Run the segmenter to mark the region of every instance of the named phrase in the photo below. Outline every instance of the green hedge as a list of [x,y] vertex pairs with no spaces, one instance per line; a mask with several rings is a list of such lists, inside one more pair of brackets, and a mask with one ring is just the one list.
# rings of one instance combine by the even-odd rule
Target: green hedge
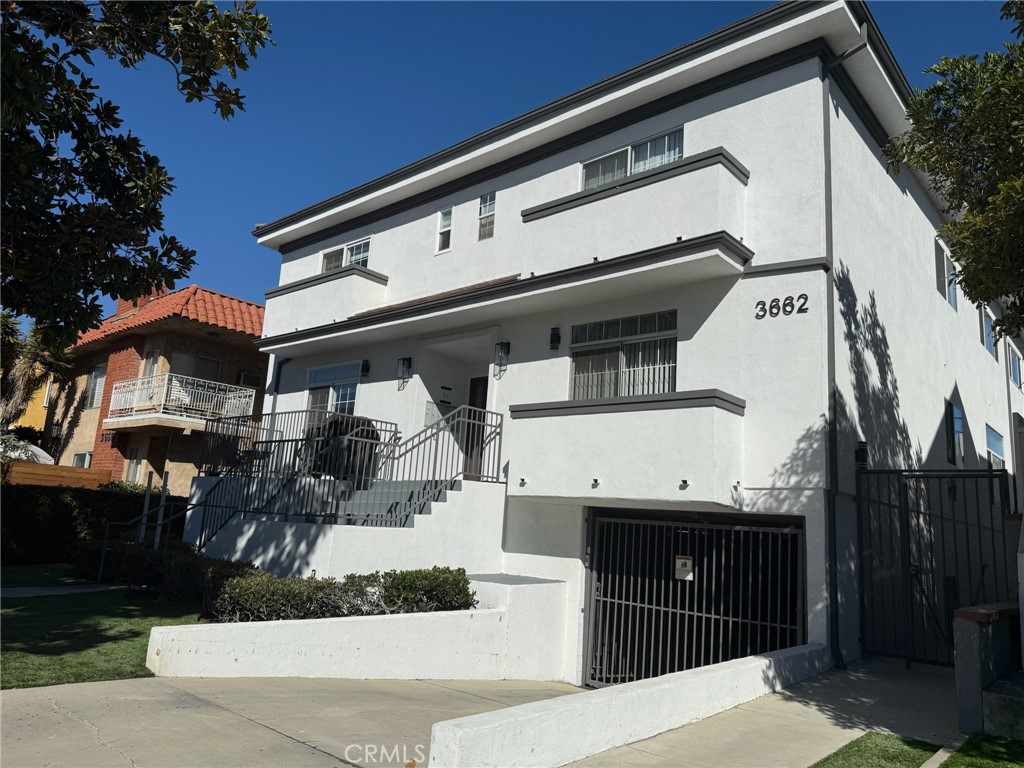
[[[144,503],[144,493],[115,487],[95,489],[3,484],[0,488],[0,555],[5,565],[30,564],[75,561],[77,543],[103,537],[103,521],[126,522],[142,514]],[[168,497],[168,501],[185,502],[183,497]],[[124,529],[116,526],[119,535]]]
[[428,569],[347,576],[343,582],[328,578],[279,578],[262,570],[227,580],[213,604],[212,617],[217,622],[236,622],[323,618],[470,609],[477,603],[464,569],[435,567]]

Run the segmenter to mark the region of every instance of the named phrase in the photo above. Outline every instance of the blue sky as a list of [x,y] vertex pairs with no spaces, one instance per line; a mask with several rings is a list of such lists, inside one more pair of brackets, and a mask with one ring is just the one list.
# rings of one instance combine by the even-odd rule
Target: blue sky
[[[255,223],[269,221],[378,176],[581,87],[629,67],[766,7],[766,3],[734,2],[471,2],[448,3],[260,2],[260,9],[270,18],[277,45],[264,50],[238,82],[246,97],[246,111],[224,122],[206,105],[186,104],[173,88],[172,71],[159,61],[130,72],[102,61],[94,74],[104,96],[121,106],[125,124],[168,167],[177,187],[165,204],[165,229],[199,252],[189,281],[257,302],[277,281],[279,254],[257,245],[249,232]],[[999,2],[874,2],[870,7],[911,84],[924,87],[932,80],[920,71],[943,56],[994,50],[1011,37],[1010,24],[999,20]]]

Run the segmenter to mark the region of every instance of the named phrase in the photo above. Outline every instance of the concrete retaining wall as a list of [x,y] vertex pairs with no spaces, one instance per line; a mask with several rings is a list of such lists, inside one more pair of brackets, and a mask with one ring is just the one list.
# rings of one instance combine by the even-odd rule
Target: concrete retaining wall
[[628,744],[707,717],[825,671],[832,665],[825,645],[808,645],[655,678],[434,724],[431,737],[430,765],[436,768],[553,768],[624,744]]
[[151,631],[146,665],[155,675],[166,677],[317,677],[367,679],[484,679],[571,680],[575,666],[561,641],[566,584],[556,581],[497,575],[474,581],[482,607],[477,610],[328,619],[157,627]]

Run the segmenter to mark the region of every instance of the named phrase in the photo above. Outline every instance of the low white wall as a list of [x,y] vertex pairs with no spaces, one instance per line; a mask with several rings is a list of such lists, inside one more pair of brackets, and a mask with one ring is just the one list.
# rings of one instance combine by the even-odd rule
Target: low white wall
[[328,619],[157,627],[151,631],[146,665],[155,675],[166,677],[310,677],[372,679],[486,679],[569,680],[567,673],[573,666],[561,639],[565,584],[555,581],[496,575],[472,581],[483,607],[477,610]]
[[656,678],[519,706],[434,724],[432,731],[429,764],[435,768],[554,768],[608,749],[641,740],[718,713],[830,669],[831,663],[826,647],[821,645],[807,645],[755,657],[751,657]]

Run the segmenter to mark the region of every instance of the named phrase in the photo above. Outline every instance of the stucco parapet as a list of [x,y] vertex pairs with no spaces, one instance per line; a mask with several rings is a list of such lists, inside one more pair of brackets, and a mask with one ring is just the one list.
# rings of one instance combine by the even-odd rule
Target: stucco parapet
[[745,400],[717,389],[707,389],[623,397],[517,404],[509,406],[511,419],[531,418],[663,409],[711,407],[719,408],[738,415],[743,415],[745,410]]
[[265,298],[269,299],[314,286],[351,276],[358,276],[386,286],[389,280],[388,276],[362,266],[354,264],[335,270],[329,271],[281,285],[265,292]]
[[731,173],[744,185],[749,182],[750,171],[723,147],[718,147],[634,175],[594,188],[571,194],[543,204],[524,209],[521,213],[523,223],[535,220],[681,175],[718,165]]

